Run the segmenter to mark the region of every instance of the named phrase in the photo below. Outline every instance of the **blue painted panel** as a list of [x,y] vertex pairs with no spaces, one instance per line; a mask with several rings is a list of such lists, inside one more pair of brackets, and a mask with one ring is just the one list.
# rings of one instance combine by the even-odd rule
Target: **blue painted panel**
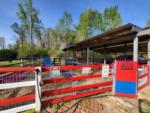
[[51,66],[52,65],[51,58],[50,57],[46,57],[45,56],[43,65],[46,66]]
[[136,86],[136,82],[130,82],[120,81],[116,81],[115,92],[118,93],[131,94],[136,94],[136,90],[137,90]]

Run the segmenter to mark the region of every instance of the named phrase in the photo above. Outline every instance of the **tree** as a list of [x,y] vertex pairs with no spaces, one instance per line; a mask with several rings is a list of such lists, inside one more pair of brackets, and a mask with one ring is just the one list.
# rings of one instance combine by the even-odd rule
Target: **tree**
[[55,34],[57,35],[56,38],[57,36],[57,41],[60,41],[60,46],[61,44],[60,48],[63,48],[67,45],[65,44],[69,44],[72,43],[75,37],[75,36],[74,32],[72,28],[73,28],[73,23],[72,25],[73,22],[71,14],[67,13],[69,12],[64,12],[64,13],[63,17],[59,20],[58,25],[57,23]]
[[56,43],[58,43],[57,39],[57,35],[54,29],[50,28],[49,28],[45,30],[44,43],[44,45],[48,48],[53,50],[54,49],[60,46]]
[[80,37],[80,40],[82,40],[92,36],[100,32],[101,30],[102,18],[102,14],[95,10],[91,9],[87,10],[83,13],[80,15],[80,21],[78,25],[76,26],[78,37]]
[[150,19],[149,21],[148,19],[147,24],[147,25],[145,26],[150,27]]
[[16,23],[15,23],[11,25],[11,27],[15,33],[17,33],[19,37],[19,43],[20,41],[19,47],[23,49],[24,47],[23,48],[23,43],[25,40],[25,33],[22,26],[20,26]]
[[59,21],[56,27],[57,32],[58,31],[61,31],[62,33],[62,31],[66,32],[66,29],[70,29],[72,26],[72,22],[73,22],[71,14],[69,14],[69,13],[65,11],[63,16]]
[[17,16],[21,23],[21,25],[17,25],[16,23],[13,24],[14,28],[13,26],[14,31],[17,31],[15,30],[16,28],[19,29],[21,32],[22,30],[26,38],[29,37],[30,37],[31,45],[35,44],[34,43],[34,38],[35,36],[37,40],[42,41],[42,35],[41,37],[42,33],[41,34],[42,30],[42,27],[43,29],[42,23],[38,16],[39,14],[38,10],[37,9],[33,7],[32,0],[26,0],[21,3],[18,3],[18,9]]
[[117,27],[122,24],[122,21],[120,13],[118,11],[118,6],[113,6],[115,7],[106,8],[104,11],[104,13],[98,12],[97,10],[89,9],[85,11],[85,12],[80,15],[80,21],[78,25],[76,26],[77,34],[77,41],[80,41],[97,34],[104,32],[108,30],[110,30],[116,27]]
[[118,6],[114,6],[114,7],[107,8],[104,10],[103,19],[103,24],[102,28],[103,26],[102,31],[105,31],[110,30],[119,26],[122,24],[122,19],[120,13],[118,11]]
[[5,49],[5,42],[6,44],[5,39],[4,37],[0,37],[0,49]]

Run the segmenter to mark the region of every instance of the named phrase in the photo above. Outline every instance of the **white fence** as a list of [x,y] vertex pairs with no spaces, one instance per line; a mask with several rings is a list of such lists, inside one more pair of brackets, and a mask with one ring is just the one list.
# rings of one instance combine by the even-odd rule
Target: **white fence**
[[40,106],[41,108],[39,94],[41,94],[41,89],[38,89],[39,82],[41,79],[41,77],[39,73],[38,73],[41,69],[37,67],[33,67],[29,68],[28,67],[26,68],[6,68],[0,69],[0,112],[3,113],[14,113],[23,111],[31,109],[36,109],[36,111],[40,111]]

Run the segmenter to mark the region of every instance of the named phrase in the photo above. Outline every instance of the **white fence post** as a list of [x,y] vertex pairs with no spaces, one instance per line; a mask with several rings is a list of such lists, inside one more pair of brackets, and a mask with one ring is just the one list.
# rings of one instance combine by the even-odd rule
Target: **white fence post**
[[35,76],[36,81],[35,90],[35,108],[36,112],[40,112],[41,108],[41,88],[40,84],[41,80],[41,67],[37,67],[36,69]]
[[117,61],[115,60],[113,68],[113,73],[112,71],[113,77],[113,85],[111,86],[113,86],[112,90],[112,94],[116,95],[115,94],[115,90],[116,82],[116,67]]
[[23,67],[23,59],[21,59],[20,62],[21,63],[20,66]]

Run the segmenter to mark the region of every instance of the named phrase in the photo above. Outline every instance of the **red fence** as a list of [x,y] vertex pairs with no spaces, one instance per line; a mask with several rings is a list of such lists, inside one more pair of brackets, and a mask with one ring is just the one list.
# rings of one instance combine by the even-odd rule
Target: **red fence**
[[[57,98],[50,99],[44,100],[43,99],[43,103],[44,105],[53,104],[70,100],[92,95],[96,94],[105,93],[103,92],[108,92],[112,91],[112,80],[109,80],[98,83],[94,83],[86,85],[76,86],[63,88],[52,90],[47,90],[42,92],[42,95],[43,97],[54,96],[62,94],[70,93],[79,91],[83,90],[87,90],[86,91],[79,93],[72,94],[68,96],[64,96]],[[102,77],[102,73],[98,72],[100,73],[85,75],[78,75],[71,77],[63,78],[47,79],[43,81],[45,85],[46,84],[52,84],[70,82],[74,81],[89,80],[96,78],[99,79]],[[93,69],[98,69],[100,71],[102,68],[102,64],[98,64],[98,65],[79,66],[61,66],[60,69],[62,71],[74,70],[78,70],[84,68],[89,68],[89,67]],[[51,67],[44,67],[42,68],[46,71],[51,70]],[[98,88],[96,89],[91,90],[93,91],[89,90],[92,88]],[[112,73],[109,73],[109,76],[112,76]],[[112,67],[111,65],[110,67]]]
[[[0,68],[0,103],[0,112],[18,112],[26,110],[35,108],[35,88],[36,84],[35,79],[35,67],[15,67],[13,68]],[[23,92],[20,90],[24,89],[27,92]],[[29,93],[28,90],[31,89],[31,90]],[[32,90],[33,88],[33,92]]]
[[[61,102],[67,101],[84,97],[92,95],[99,94],[112,91],[112,73],[113,65],[109,65],[110,70],[107,78],[106,76],[104,80],[102,76],[102,71],[103,65],[101,64],[96,64],[98,65],[78,66],[60,66],[60,71],[70,71],[68,70],[77,71],[81,70],[80,71],[84,68],[90,68],[94,71],[92,72],[84,75],[79,73],[74,76],[68,77],[64,77],[60,76],[56,78],[50,78],[49,74],[49,72],[51,72],[52,67],[42,67],[42,71],[44,71],[41,77],[44,78],[44,73],[49,76],[48,78],[42,80],[44,84],[43,89],[46,85],[50,85],[50,86],[54,85],[59,84],[60,86],[66,83],[79,82],[84,82],[89,81],[96,80],[99,82],[94,82],[87,84],[76,84],[69,86],[51,89],[47,89],[47,88],[41,92],[40,91],[42,98],[42,103],[45,105],[53,104]],[[10,89],[24,87],[30,86],[34,86],[34,88],[37,84],[36,80],[38,80],[34,77],[38,76],[35,72],[36,67],[24,67],[22,68],[17,67],[13,68],[0,68],[0,93],[5,89]],[[24,103],[32,101],[35,101],[38,95],[37,89],[35,87],[36,91],[34,92],[15,97],[11,97],[3,99],[0,98],[0,108],[2,108],[6,106],[8,110],[8,106],[12,106],[17,104]],[[147,87],[150,78],[149,75],[150,71],[150,67],[146,65],[141,65],[143,66],[139,66],[138,75],[138,90],[143,89],[146,85]],[[34,103],[29,106],[25,108],[18,108],[18,105],[17,108],[18,112],[24,110],[31,108],[30,109],[35,107],[35,103]],[[10,81],[8,80],[13,78],[12,77],[13,76],[15,77],[12,79],[16,79],[21,76],[24,79],[19,79],[16,81]],[[40,86],[36,86],[39,88],[40,90]],[[8,77],[11,75],[11,78]],[[30,73],[32,72],[33,74]],[[40,102],[39,100],[38,103]]]
[[138,90],[140,90],[146,87],[149,83],[149,80],[150,76],[149,78],[150,69],[149,71],[150,67],[147,65],[139,65],[138,74],[138,78],[137,76],[138,80]]

